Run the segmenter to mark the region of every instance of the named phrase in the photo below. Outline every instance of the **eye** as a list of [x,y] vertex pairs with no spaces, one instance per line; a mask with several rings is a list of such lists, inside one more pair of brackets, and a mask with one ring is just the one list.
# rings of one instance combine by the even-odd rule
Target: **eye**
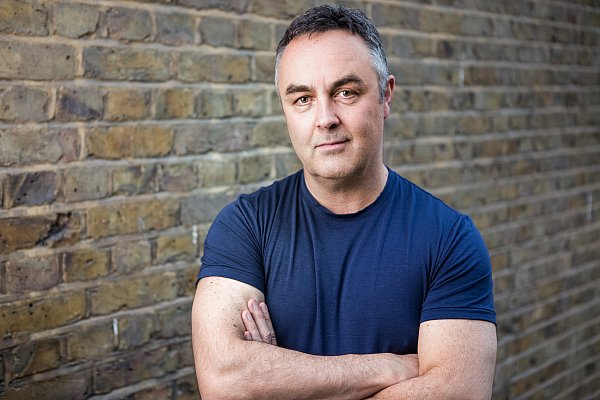
[[349,89],[343,89],[338,92],[337,96],[343,99],[351,99],[355,97],[356,95],[357,94],[353,91]]
[[308,104],[310,100],[308,96],[302,96],[297,99],[296,98],[295,104],[300,105],[304,105]]

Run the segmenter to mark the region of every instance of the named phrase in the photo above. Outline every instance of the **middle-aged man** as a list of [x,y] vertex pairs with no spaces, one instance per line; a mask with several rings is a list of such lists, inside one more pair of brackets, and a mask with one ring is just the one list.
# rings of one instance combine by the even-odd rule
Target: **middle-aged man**
[[496,350],[496,337],[490,261],[484,242],[469,218],[457,212],[386,167],[383,161],[384,120],[389,116],[395,79],[389,74],[380,38],[371,21],[362,12],[337,6],[322,6],[311,9],[293,21],[277,48],[275,79],[292,143],[304,169],[255,193],[241,196],[218,215],[207,236],[192,313],[193,345],[198,382],[203,400],[240,398],[263,399],[362,399],[366,398],[421,399],[483,399],[491,396]]

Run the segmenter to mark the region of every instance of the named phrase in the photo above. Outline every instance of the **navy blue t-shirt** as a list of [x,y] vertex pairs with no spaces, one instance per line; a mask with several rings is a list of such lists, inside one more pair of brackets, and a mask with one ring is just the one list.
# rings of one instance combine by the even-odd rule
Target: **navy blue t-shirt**
[[385,188],[375,202],[357,213],[337,215],[320,205],[307,189],[302,171],[249,195],[243,195],[222,210],[213,223],[206,238],[199,277],[216,276],[230,278],[252,285],[264,293],[280,346],[316,355],[359,354],[389,352],[400,354],[416,353],[419,325],[423,321],[438,319],[471,319],[495,322],[490,259],[484,243],[470,218],[448,207],[441,201],[390,170]]

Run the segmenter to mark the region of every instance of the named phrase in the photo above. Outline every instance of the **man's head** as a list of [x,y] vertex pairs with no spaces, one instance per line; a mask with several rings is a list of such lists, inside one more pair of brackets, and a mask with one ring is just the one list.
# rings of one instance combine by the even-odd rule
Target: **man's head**
[[283,53],[291,41],[301,36],[310,35],[336,30],[346,31],[352,34],[360,36],[370,50],[372,66],[378,78],[380,99],[383,100],[389,75],[386,57],[379,34],[372,22],[362,11],[346,8],[340,5],[326,5],[313,8],[298,17],[291,23],[278,45],[276,51],[275,84],[278,85],[279,66]]

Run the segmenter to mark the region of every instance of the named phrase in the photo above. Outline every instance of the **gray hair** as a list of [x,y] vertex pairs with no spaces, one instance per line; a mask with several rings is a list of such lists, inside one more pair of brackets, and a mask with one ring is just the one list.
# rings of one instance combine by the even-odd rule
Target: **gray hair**
[[312,8],[296,18],[286,30],[276,49],[275,82],[276,88],[279,74],[279,65],[284,51],[292,40],[300,36],[336,30],[344,30],[361,37],[371,52],[371,62],[378,78],[380,97],[382,102],[384,97],[389,73],[386,56],[382,44],[381,38],[372,21],[360,10],[350,9],[340,5],[324,5]]

